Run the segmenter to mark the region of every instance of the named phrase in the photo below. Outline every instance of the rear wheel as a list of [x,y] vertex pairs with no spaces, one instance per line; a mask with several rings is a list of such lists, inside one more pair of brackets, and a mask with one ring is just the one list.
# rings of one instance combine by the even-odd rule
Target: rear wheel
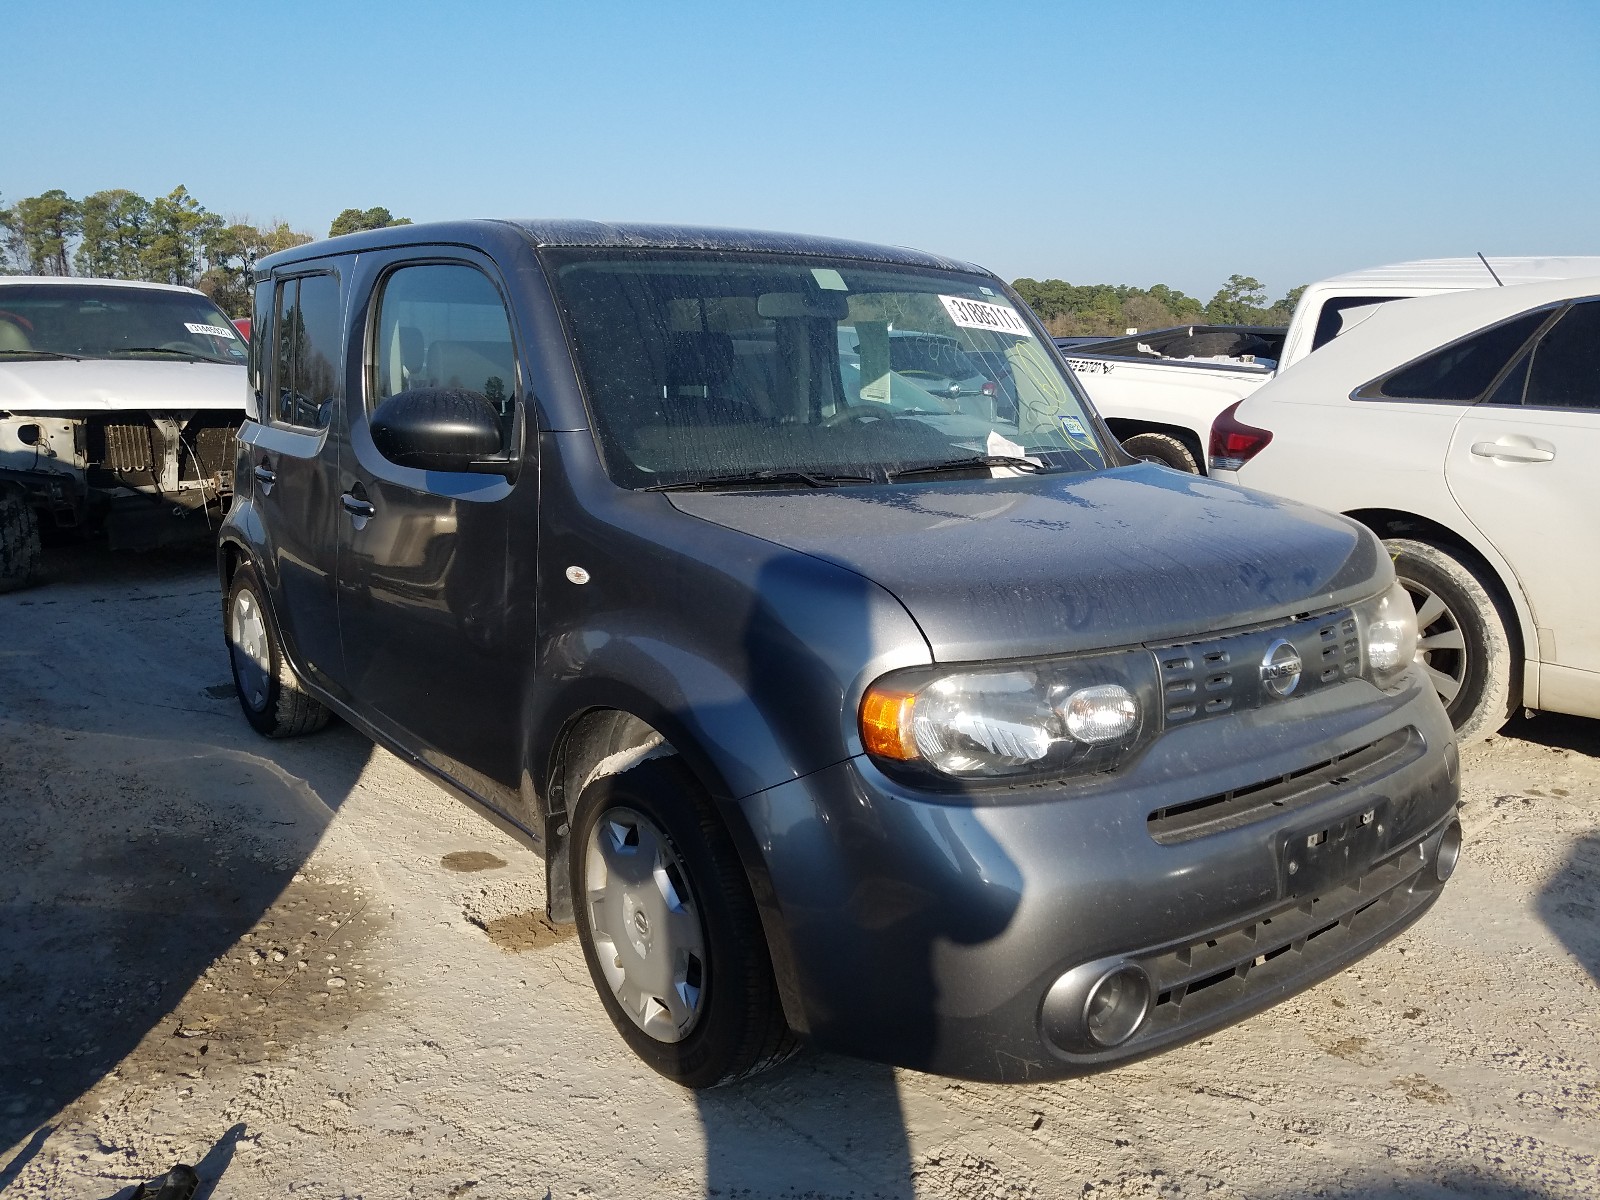
[[40,531],[37,516],[28,498],[22,491],[12,488],[0,488],[0,593],[19,589],[33,582],[40,573],[42,561]]
[[594,984],[614,1025],[636,1054],[660,1074],[690,1089],[710,1087],[756,1073],[786,1059],[799,1045],[784,1019],[759,917],[731,840],[703,789],[676,757],[648,760],[620,774],[594,780],[579,798],[572,825],[572,888],[579,935]]
[[1397,577],[1416,604],[1419,630],[1417,660],[1435,687],[1463,745],[1492,735],[1506,723],[1521,700],[1517,674],[1521,665],[1507,631],[1507,621],[1489,588],[1468,566],[1444,549],[1427,542],[1400,538],[1385,540],[1393,559]]
[[246,719],[260,734],[277,739],[320,731],[330,720],[330,711],[306,691],[284,655],[281,640],[254,568],[245,563],[235,572],[226,603],[225,632],[236,690]]
[[1167,466],[1191,474],[1201,474],[1200,464],[1191,449],[1178,437],[1158,432],[1143,432],[1124,439],[1121,444],[1127,452],[1137,458]]

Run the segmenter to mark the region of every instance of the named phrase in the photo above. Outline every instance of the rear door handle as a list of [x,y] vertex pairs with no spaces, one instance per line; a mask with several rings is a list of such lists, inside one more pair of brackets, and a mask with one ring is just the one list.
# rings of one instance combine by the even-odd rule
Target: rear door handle
[[1515,436],[1502,438],[1493,442],[1485,441],[1472,444],[1471,453],[1477,456],[1508,462],[1526,463],[1549,462],[1555,457],[1555,449],[1529,438]]
[[264,494],[269,493],[276,481],[276,474],[265,460],[254,468],[253,474],[256,480],[261,486]]

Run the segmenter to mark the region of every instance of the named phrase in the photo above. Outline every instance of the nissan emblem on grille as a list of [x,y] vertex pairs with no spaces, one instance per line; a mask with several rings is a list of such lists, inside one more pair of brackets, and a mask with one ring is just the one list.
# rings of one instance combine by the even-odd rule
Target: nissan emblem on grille
[[1280,697],[1286,697],[1294,691],[1300,680],[1302,669],[1301,657],[1292,644],[1285,639],[1278,639],[1269,646],[1261,661],[1260,674],[1263,683],[1270,692]]

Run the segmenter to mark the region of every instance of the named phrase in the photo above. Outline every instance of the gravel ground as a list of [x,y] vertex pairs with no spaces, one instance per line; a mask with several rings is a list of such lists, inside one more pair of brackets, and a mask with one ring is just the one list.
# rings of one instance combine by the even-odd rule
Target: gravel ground
[[1164,1056],[1090,1079],[1029,1086],[976,1086],[810,1053],[751,1083],[700,1096],[683,1092],[637,1065],[607,1023],[569,931],[545,924],[537,859],[418,775],[341,725],[305,740],[269,744],[249,731],[233,701],[208,557],[111,555],[56,551],[46,587],[0,597],[0,815],[14,852],[0,885],[0,1184],[5,1197],[120,1198],[179,1159],[200,1165],[202,1197],[1068,1197],[1597,1197],[1600,1179],[1600,723],[1539,717],[1464,755],[1466,860],[1439,905],[1396,944],[1249,1023]]

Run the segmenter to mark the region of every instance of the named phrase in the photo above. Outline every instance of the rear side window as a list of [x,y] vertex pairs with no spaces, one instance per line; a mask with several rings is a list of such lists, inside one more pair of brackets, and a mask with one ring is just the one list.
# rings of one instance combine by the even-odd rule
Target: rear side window
[[274,362],[276,388],[276,410],[271,414],[279,423],[315,431],[328,426],[333,403],[341,396],[342,313],[338,278],[330,273],[283,279],[278,285],[275,317]]
[[1523,403],[1527,406],[1542,407],[1600,409],[1600,301],[1591,300],[1571,306],[1540,340],[1532,351]]
[[1548,318],[1550,310],[1538,310],[1495,325],[1444,347],[1361,389],[1357,396],[1368,399],[1404,399],[1467,403],[1478,401],[1533,334]]

